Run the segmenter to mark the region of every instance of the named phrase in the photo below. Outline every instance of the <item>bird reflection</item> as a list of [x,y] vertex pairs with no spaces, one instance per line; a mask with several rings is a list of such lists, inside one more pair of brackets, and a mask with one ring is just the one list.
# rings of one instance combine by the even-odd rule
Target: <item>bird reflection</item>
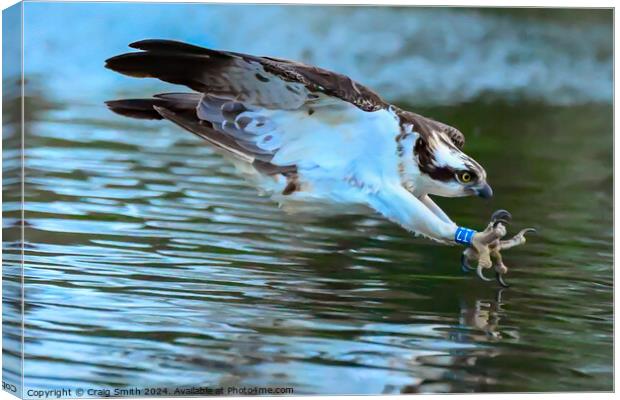
[[[502,339],[502,335],[499,329],[502,311],[502,295],[505,288],[497,290],[494,300],[482,299],[476,299],[473,304],[467,303],[461,305],[459,320],[460,325],[470,327],[476,331],[483,332],[489,338],[498,340]],[[476,339],[480,339],[478,335],[474,335]]]
[[401,388],[401,393],[450,392],[457,392],[480,391],[485,387],[496,383],[494,378],[489,376],[483,366],[478,365],[480,360],[493,358],[502,354],[502,348],[498,346],[478,345],[480,343],[496,343],[508,339],[513,335],[505,335],[506,327],[501,325],[506,316],[506,311],[501,307],[505,304],[504,295],[505,288],[501,288],[496,291],[493,298],[481,297],[479,293],[472,296],[468,293],[460,293],[457,324],[448,330],[447,337],[455,346],[448,346],[447,351],[417,357],[412,362],[412,377],[416,383]]

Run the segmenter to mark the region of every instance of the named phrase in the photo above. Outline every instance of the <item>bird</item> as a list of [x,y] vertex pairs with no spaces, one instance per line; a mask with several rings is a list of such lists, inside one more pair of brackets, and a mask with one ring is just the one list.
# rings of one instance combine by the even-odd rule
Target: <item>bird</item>
[[[137,50],[112,57],[105,61],[105,68],[130,77],[152,78],[190,88],[191,92],[162,93],[151,97],[106,101],[107,108],[119,115],[140,119],[167,120],[199,137],[232,162],[243,177],[289,212],[308,207],[339,212],[358,208],[377,213],[417,236],[422,236],[443,244],[461,244],[471,248],[462,263],[482,256],[478,270],[492,266],[489,247],[503,236],[510,215],[507,211],[496,212],[483,232],[457,225],[435,202],[430,196],[452,197],[477,196],[489,199],[493,194],[485,169],[473,158],[464,152],[465,136],[456,128],[389,103],[374,91],[342,74],[299,62],[278,58],[211,49],[177,41],[147,38],[128,45]],[[525,241],[522,235],[512,239],[515,245]]]

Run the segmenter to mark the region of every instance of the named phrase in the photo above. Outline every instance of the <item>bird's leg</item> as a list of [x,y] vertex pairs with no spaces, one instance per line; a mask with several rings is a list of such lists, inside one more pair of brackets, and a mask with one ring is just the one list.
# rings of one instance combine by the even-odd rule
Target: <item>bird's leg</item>
[[504,210],[499,210],[493,214],[490,222],[484,231],[480,232],[476,232],[470,229],[459,227],[455,235],[455,241],[467,246],[461,257],[461,269],[466,272],[473,269],[469,264],[476,260],[478,264],[475,269],[478,277],[482,280],[487,281],[491,281],[483,275],[483,269],[488,269],[493,265],[491,259],[491,249],[499,246],[499,241],[506,233],[506,229],[504,225],[511,219],[511,214]]
[[500,241],[499,245],[493,250],[494,260],[495,258],[494,266],[496,273],[496,278],[499,284],[504,287],[509,287],[509,286],[504,279],[504,275],[508,272],[508,269],[503,263],[502,257],[500,253],[501,250],[509,249],[516,246],[524,244],[526,241],[525,237],[525,233],[532,232],[536,232],[536,230],[532,228],[527,228],[522,230],[516,235],[512,238],[504,241]]
[[461,263],[463,270],[471,270],[470,263],[477,261],[476,273],[480,279],[487,281],[491,280],[484,276],[483,269],[489,269],[495,265],[499,283],[507,287],[501,276],[506,273],[507,269],[501,260],[500,251],[504,248],[509,248],[524,243],[524,234],[530,230],[524,230],[510,240],[500,241],[506,234],[506,226],[511,218],[511,214],[504,210],[497,211],[491,216],[491,221],[482,232],[458,226],[442,213],[437,212],[435,205],[429,197],[417,198],[401,186],[390,186],[367,197],[370,206],[392,221],[396,222],[408,230],[447,244],[456,242],[467,246],[461,258]]
[[505,281],[503,277],[508,271],[508,268],[504,265],[502,257],[500,253],[501,247],[496,245],[491,251],[494,260],[493,265],[496,275],[496,279],[501,286],[506,287],[510,287]]
[[504,276],[508,271],[508,267],[504,264],[500,251],[526,243],[525,234],[529,232],[535,232],[535,229],[531,228],[523,229],[516,235],[510,239],[506,240],[500,240],[506,233],[506,226],[512,218],[507,211],[500,210],[493,214],[492,219],[484,231],[474,234],[468,247],[464,251],[461,258],[461,266],[463,271],[474,270],[470,266],[476,259],[478,263],[476,270],[478,276],[485,281],[489,281],[492,279],[485,277],[482,271],[491,267],[495,268],[496,278],[499,284],[504,287],[510,286],[504,281]]
[[478,258],[478,264],[476,270],[476,272],[479,278],[485,281],[489,281],[491,279],[486,278],[483,273],[483,269],[487,269],[492,267],[493,263],[491,259],[491,255],[498,251],[500,244],[500,240],[506,233],[506,229],[503,223],[495,221],[491,221],[485,230],[474,235],[471,246],[477,254]]
[[378,192],[368,196],[369,205],[387,218],[399,224],[408,230],[425,236],[440,242],[448,244],[454,240],[458,226],[449,219],[435,213],[418,198],[401,186],[389,186]]
[[443,221],[447,223],[454,224],[454,223],[444,211],[432,200],[428,194],[423,194],[425,195],[418,196],[418,199],[432,212],[439,218]]
[[463,272],[467,272],[476,270],[477,269],[471,266],[474,262],[478,260],[478,252],[472,247],[467,247],[463,252],[461,256],[461,268]]

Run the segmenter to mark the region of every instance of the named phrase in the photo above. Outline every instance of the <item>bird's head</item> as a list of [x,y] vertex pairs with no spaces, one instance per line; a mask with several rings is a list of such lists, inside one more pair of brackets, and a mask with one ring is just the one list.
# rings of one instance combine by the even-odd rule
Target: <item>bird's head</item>
[[[402,163],[401,168],[410,190],[417,194],[429,194],[447,197],[459,197],[475,195],[484,198],[490,198],[493,192],[487,181],[487,173],[481,165],[462,151],[465,139],[463,134],[457,129],[450,126],[414,113],[397,109],[396,113],[400,119],[401,129],[402,134],[398,137]],[[411,150],[413,158],[409,155]]]
[[486,172],[482,166],[472,158],[464,153],[459,147],[456,138],[461,133],[453,128],[448,127],[455,130],[432,130],[426,135],[419,134],[413,147],[414,159],[417,163],[424,189],[427,193],[447,197],[459,197],[475,195],[484,198],[490,198],[494,192],[486,181],[487,177]]

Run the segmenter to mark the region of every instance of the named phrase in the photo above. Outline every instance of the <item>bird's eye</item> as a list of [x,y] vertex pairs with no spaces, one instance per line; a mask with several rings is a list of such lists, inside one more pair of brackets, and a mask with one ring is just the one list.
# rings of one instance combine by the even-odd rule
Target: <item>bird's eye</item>
[[471,182],[473,178],[473,174],[467,171],[460,171],[457,175],[458,180],[463,183],[467,183]]

